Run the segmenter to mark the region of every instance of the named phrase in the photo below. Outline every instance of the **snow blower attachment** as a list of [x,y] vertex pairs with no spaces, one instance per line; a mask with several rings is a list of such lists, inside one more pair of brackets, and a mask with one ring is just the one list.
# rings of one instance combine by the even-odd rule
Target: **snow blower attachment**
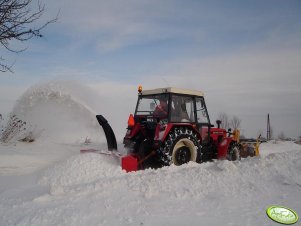
[[258,156],[259,154],[260,138],[260,134],[259,137],[256,139],[240,139],[240,149],[241,155],[243,158],[248,157]]
[[95,153],[113,156],[114,157],[119,161],[120,161],[121,156],[119,152],[117,150],[117,144],[114,132],[113,131],[107,120],[101,115],[96,115],[97,120],[102,127],[104,131],[106,137],[108,149],[108,150],[87,149],[84,149],[80,150],[80,153]]
[[240,152],[240,156],[243,158],[257,156],[259,155],[260,137],[262,136],[260,134],[257,139],[241,139],[240,136],[240,131],[237,129],[233,131],[233,138],[238,144]]
[[[199,91],[175,88],[173,87],[161,88],[150,90],[143,90],[139,85],[138,92],[138,99],[134,114],[129,115],[127,131],[123,140],[124,147],[127,149],[127,155],[121,157],[121,167],[127,172],[135,171],[148,168],[158,168],[163,166],[176,165],[181,165],[191,161],[200,163],[214,159],[227,159],[232,161],[240,159],[244,150],[246,150],[246,145],[251,145],[250,142],[244,142],[239,140],[239,130],[230,131],[220,127],[221,121],[217,121],[217,127],[211,124],[208,113],[203,93]],[[95,116],[102,127],[106,135],[108,150],[117,150],[117,145],[115,136],[111,127],[105,118],[101,115]],[[258,148],[259,144],[258,141],[255,147],[255,155],[258,155]]]
[[102,127],[104,131],[106,137],[108,148],[109,151],[116,150],[117,150],[117,144],[115,135],[111,127],[106,119],[101,115],[96,115],[97,120]]

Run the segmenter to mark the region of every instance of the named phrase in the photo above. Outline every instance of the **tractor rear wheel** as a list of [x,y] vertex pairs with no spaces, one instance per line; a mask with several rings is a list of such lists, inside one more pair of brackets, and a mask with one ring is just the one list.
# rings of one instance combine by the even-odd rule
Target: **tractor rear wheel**
[[175,128],[168,136],[164,144],[160,149],[161,155],[161,159],[165,165],[172,165],[170,164],[181,165],[187,163],[190,161],[194,161],[195,162],[200,159],[200,143],[198,139],[196,134],[191,130],[187,128]]
[[241,160],[240,150],[238,145],[233,145],[229,148],[227,156],[227,158],[230,162],[231,161]]

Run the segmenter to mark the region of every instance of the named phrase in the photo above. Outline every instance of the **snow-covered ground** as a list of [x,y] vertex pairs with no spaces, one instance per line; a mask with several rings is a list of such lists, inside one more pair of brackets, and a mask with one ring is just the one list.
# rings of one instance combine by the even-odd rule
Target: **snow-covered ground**
[[[290,142],[271,142],[260,145],[260,157],[248,158],[238,162],[218,161],[201,164],[191,163],[179,167],[173,166],[155,170],[148,170],[130,173],[123,172],[117,160],[109,156],[91,153],[79,154],[79,149],[94,147],[106,150],[105,138],[92,112],[83,97],[76,97],[68,91],[64,92],[54,84],[45,86],[35,87],[23,95],[17,103],[13,111],[22,121],[26,121],[28,126],[23,130],[14,133],[9,142],[0,144],[0,225],[158,225],[279,225],[266,217],[266,208],[271,205],[281,205],[289,207],[301,215],[301,146]],[[16,141],[29,134],[35,138],[35,142],[27,143]]]

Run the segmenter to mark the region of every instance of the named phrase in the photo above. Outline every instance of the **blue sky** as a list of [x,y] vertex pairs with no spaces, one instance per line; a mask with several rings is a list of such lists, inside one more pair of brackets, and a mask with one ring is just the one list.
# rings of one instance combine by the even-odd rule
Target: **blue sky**
[[[46,2],[45,20],[54,16],[60,11],[58,23],[52,24],[44,30],[44,38],[32,40],[24,44],[14,43],[18,46],[28,47],[27,51],[17,55],[11,55],[1,49],[1,55],[15,61],[14,74],[6,73],[0,75],[1,89],[0,107],[7,111],[22,92],[35,83],[58,79],[73,79],[89,84],[111,84],[115,87],[127,85],[135,87],[141,83],[147,88],[163,87],[168,85],[203,90],[206,96],[209,109],[214,121],[217,114],[223,112],[241,117],[245,128],[253,136],[260,131],[265,131],[265,116],[269,111],[274,117],[275,136],[282,130],[289,136],[301,136],[301,92],[299,91],[301,83],[301,0],[260,0],[246,1],[156,0],[114,0],[110,1],[90,0],[85,1],[73,0],[55,0]],[[6,95],[10,89],[16,90],[13,94]]]

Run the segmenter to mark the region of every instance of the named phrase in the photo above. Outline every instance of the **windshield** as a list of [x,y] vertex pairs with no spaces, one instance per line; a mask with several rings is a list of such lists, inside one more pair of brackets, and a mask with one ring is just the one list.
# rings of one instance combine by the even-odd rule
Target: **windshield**
[[[162,117],[164,113],[165,114],[167,115],[168,109],[168,95],[166,94],[159,94],[155,95],[151,95],[143,96],[139,96],[138,102],[136,110],[136,115],[153,115],[156,117]],[[162,112],[162,116],[156,113],[159,113],[159,109],[161,114]]]

